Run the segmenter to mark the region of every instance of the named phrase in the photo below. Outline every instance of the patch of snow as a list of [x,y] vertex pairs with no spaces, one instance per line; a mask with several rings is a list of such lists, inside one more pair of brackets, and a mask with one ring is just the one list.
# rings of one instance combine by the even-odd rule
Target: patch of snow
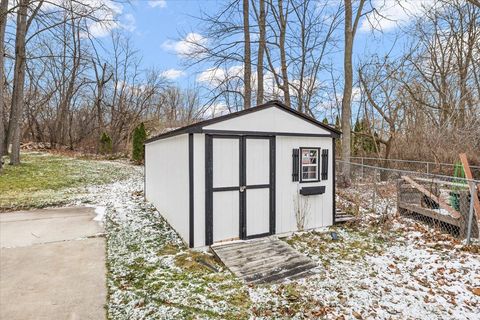
[[99,206],[95,207],[95,213],[96,215],[94,219],[92,220],[100,222],[104,222],[105,219],[106,207],[102,206]]

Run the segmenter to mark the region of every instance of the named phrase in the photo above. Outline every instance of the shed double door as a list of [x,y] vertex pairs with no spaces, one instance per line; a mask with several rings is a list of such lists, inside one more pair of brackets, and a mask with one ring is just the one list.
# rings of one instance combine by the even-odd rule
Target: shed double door
[[215,242],[236,239],[247,239],[269,235],[274,233],[275,222],[274,183],[275,177],[274,173],[275,145],[274,137],[254,136],[218,136],[206,135],[206,244],[209,245]]

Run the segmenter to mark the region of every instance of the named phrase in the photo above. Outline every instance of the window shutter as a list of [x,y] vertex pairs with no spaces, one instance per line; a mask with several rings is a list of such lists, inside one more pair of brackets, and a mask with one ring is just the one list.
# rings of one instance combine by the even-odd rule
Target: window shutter
[[322,149],[322,161],[321,178],[323,180],[327,180],[328,178],[328,149],[324,149],[323,151]]
[[292,181],[294,182],[299,181],[299,149],[293,149],[292,152]]

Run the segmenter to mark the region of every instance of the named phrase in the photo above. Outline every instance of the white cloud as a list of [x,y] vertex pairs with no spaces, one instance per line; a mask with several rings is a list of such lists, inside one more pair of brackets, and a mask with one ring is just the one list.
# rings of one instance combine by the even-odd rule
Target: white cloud
[[234,66],[227,68],[211,68],[207,69],[199,74],[196,80],[205,84],[212,87],[216,87],[220,85],[226,81],[234,78],[243,78],[243,65]]
[[430,10],[435,4],[435,0],[404,0],[400,1],[396,0],[374,0],[372,6],[377,9],[378,13],[374,11],[368,14],[362,21],[360,27],[360,31],[367,32],[375,29],[387,32],[392,30],[399,26],[407,24],[415,18],[421,15],[426,10]]
[[167,4],[166,0],[149,0],[148,3],[149,6],[153,8],[164,8],[168,5]]
[[179,55],[184,56],[188,56],[196,53],[200,53],[207,42],[207,39],[201,35],[197,33],[192,32],[187,34],[183,40],[177,41],[167,40],[162,44],[162,48],[168,51],[171,51]]
[[230,111],[227,106],[224,102],[216,102],[211,105],[205,109],[204,114],[205,118],[212,118],[220,116],[226,114],[230,113]]
[[123,15],[121,19],[120,27],[130,32],[132,32],[136,30],[136,19],[134,15],[129,13],[124,15]]
[[162,76],[170,80],[174,80],[185,75],[185,72],[181,70],[173,69],[169,69],[162,72],[161,75]]
[[[98,38],[110,35],[111,31],[115,29],[123,29],[132,33],[136,28],[136,20],[134,15],[130,13],[124,13],[124,6],[115,0],[83,0],[81,1],[71,3],[75,12],[79,14],[92,15],[92,16],[87,22],[88,33],[89,32],[91,36]],[[65,8],[65,0],[52,0],[42,4],[42,10],[47,11],[57,11]]]

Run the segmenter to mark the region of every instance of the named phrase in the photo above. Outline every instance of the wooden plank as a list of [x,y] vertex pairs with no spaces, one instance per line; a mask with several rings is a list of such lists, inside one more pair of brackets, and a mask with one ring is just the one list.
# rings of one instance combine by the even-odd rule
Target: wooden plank
[[287,248],[278,246],[277,248],[267,248],[261,251],[248,252],[238,257],[234,257],[221,255],[224,259],[228,259],[229,264],[233,266],[241,265],[248,266],[252,264],[251,262],[257,261],[257,262],[268,259],[272,259],[278,257],[284,259],[291,255],[291,248]]
[[461,217],[461,214],[457,211],[451,207],[444,201],[435,195],[433,194],[421,185],[416,182],[411,178],[408,176],[402,176],[402,180],[403,179],[418,190],[439,204],[440,208],[442,208],[449,212],[452,217],[458,219]]
[[278,239],[270,239],[267,241],[263,239],[258,239],[226,244],[227,245],[214,245],[211,248],[214,253],[225,265],[232,273],[250,283],[265,283],[282,281],[286,277],[299,277],[309,275],[308,271],[318,265],[309,258],[297,251],[286,243]]
[[[466,178],[470,180],[473,180],[473,176],[469,165],[467,157],[465,153],[463,153],[459,155],[459,156],[463,166]],[[479,222],[480,224],[480,201],[476,192],[471,196],[473,197],[474,205],[474,211],[476,212],[477,222]],[[472,181],[468,181],[470,188],[475,189],[475,183]]]
[[282,271],[284,272],[276,273],[272,273],[271,275],[255,280],[253,280],[253,283],[259,284],[270,283],[274,283],[284,279],[292,277],[300,273],[304,273],[307,271],[312,269],[314,267],[310,264],[302,264],[290,269]]
[[210,247],[215,250],[220,252],[224,252],[240,250],[244,248],[251,248],[254,246],[259,246],[266,245],[268,246],[271,242],[271,240],[262,240],[256,241],[249,240],[245,241],[238,241],[233,243],[221,244],[215,244]]
[[235,259],[230,259],[227,257],[223,257],[230,260],[229,261],[230,265],[234,266],[241,265],[250,265],[252,261],[257,261],[257,262],[264,259],[271,258],[274,253],[276,258],[277,257],[283,257],[288,256],[289,252],[288,250],[284,249],[273,252],[272,251],[267,249],[268,250],[263,251],[259,253],[253,253],[247,256],[246,259],[242,257],[243,258]]
[[223,253],[224,254],[230,254],[246,250],[250,251],[255,250],[259,250],[265,248],[266,248],[277,245],[277,243],[269,241],[267,242],[261,242],[257,243],[253,242],[248,242],[245,244],[241,244],[237,246],[239,247],[231,246],[230,246],[226,248],[220,247],[214,248],[218,251]]
[[262,273],[262,270],[267,271],[278,270],[289,269],[292,264],[297,263],[309,263],[312,261],[302,257],[296,256],[292,256],[286,260],[284,256],[283,258],[268,262],[257,267],[246,267],[239,271],[242,276],[245,277],[251,276],[256,273]]
[[439,213],[433,209],[424,208],[419,205],[403,202],[399,202],[398,206],[402,209],[408,210],[408,211],[424,215],[437,220],[453,225],[458,227],[462,227],[459,219],[454,218],[449,215],[443,215]]
[[418,181],[424,182],[437,184],[439,185],[452,186],[460,188],[464,188],[466,189],[469,187],[465,184],[464,184],[457,182],[453,182],[444,180],[434,179],[425,178],[417,177],[412,177],[413,180]]

